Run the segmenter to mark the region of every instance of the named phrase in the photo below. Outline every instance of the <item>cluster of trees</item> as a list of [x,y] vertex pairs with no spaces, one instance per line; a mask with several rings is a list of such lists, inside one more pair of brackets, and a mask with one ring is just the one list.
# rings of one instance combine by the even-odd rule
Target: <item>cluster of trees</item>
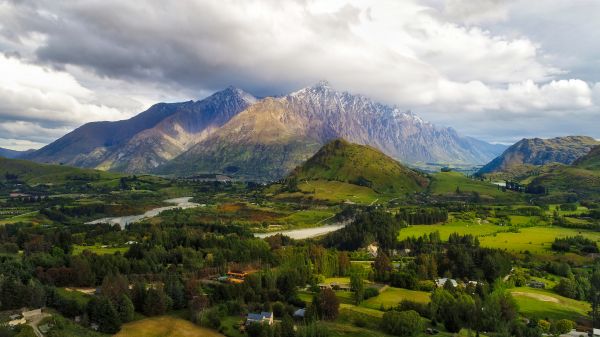
[[421,279],[431,279],[437,276],[442,275],[471,280],[484,280],[491,282],[500,277],[507,275],[512,267],[512,258],[506,253],[497,249],[481,248],[477,237],[470,235],[460,235],[456,233],[451,234],[447,242],[442,241],[438,231],[416,238],[412,237],[406,239],[400,243],[400,247],[411,249],[412,254],[416,257],[416,263],[408,267]]
[[369,244],[375,242],[379,243],[379,248],[385,252],[396,248],[397,238],[397,234],[402,226],[402,221],[397,219],[386,211],[375,208],[371,208],[357,212],[353,221],[345,227],[326,236],[323,240],[325,247],[334,247],[341,250],[350,251],[356,250]]
[[552,250],[560,252],[574,252],[579,254],[600,253],[596,242],[590,239],[588,239],[580,235],[575,236],[560,238],[555,238],[555,239],[551,246]]
[[435,208],[404,208],[399,210],[395,217],[399,221],[403,221],[410,225],[420,225],[422,224],[427,225],[434,224],[442,222],[446,222],[448,219],[448,213],[447,209],[434,207]]

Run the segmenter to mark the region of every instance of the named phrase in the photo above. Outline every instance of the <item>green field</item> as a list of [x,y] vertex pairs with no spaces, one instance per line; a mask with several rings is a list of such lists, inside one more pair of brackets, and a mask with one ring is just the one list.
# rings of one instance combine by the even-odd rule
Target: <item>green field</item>
[[480,237],[480,242],[482,246],[493,248],[505,249],[510,251],[519,252],[528,251],[532,253],[539,254],[550,253],[550,247],[555,238],[560,237],[580,235],[596,241],[600,241],[600,232],[595,232],[582,230],[557,227],[529,227],[519,229],[519,233],[507,232],[499,233],[495,235]]
[[421,291],[417,291],[404,289],[391,287],[387,287],[378,296],[368,299],[360,304],[361,306],[372,309],[379,309],[383,306],[384,308],[388,308],[396,306],[403,300],[408,300],[423,303],[428,303],[430,300],[430,293]]
[[276,196],[277,198],[312,199],[320,200],[337,203],[346,201],[359,204],[369,204],[380,199],[389,199],[390,197],[385,198],[373,190],[367,187],[335,181],[319,180],[298,183],[298,187],[301,192],[287,193],[282,193]]
[[482,198],[489,197],[496,199],[504,199],[517,200],[521,198],[520,194],[515,192],[509,191],[504,192],[495,185],[488,182],[470,179],[461,173],[455,172],[440,172],[432,176],[432,182],[429,188],[429,191],[434,194],[455,194],[458,186],[461,193],[466,194],[476,192],[480,194]]
[[586,302],[570,299],[556,294],[548,290],[536,289],[525,287],[519,287],[510,290],[519,307],[520,313],[529,317],[536,317],[542,319],[564,319],[577,320],[586,317],[591,308],[590,304]]
[[121,331],[113,336],[118,337],[223,337],[225,336],[213,330],[200,327],[188,321],[178,318],[170,316],[160,316],[136,321],[123,325]]

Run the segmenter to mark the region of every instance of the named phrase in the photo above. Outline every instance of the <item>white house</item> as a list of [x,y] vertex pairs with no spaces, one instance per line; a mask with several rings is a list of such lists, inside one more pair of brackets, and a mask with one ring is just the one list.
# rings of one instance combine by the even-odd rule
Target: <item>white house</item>
[[435,282],[437,287],[444,287],[444,286],[448,280],[449,280],[453,287],[457,287],[458,285],[457,281],[453,279],[445,278],[438,278],[440,279],[436,279]]

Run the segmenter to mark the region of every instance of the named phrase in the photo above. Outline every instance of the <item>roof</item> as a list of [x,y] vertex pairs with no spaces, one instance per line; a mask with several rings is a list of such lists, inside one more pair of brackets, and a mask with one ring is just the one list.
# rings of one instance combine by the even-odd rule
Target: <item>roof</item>
[[260,321],[265,319],[269,319],[272,317],[273,313],[269,312],[262,312],[260,313],[248,313],[247,318],[249,320],[256,321]]
[[306,309],[304,308],[303,308],[296,310],[293,314],[293,316],[298,317],[304,317],[306,312]]

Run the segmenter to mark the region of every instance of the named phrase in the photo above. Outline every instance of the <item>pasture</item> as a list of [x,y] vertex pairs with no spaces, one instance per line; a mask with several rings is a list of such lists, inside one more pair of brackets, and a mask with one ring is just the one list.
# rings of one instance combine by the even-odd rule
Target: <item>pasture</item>
[[540,289],[535,289],[527,287],[520,287],[509,290],[518,304],[520,313],[528,317],[536,317],[542,319],[568,319],[576,321],[582,318],[586,317],[591,308],[589,303],[567,298],[554,293],[552,291]]
[[225,336],[213,330],[200,327],[188,321],[178,318],[170,316],[160,316],[139,320],[123,325],[121,331],[113,337],[223,337]]
[[388,308],[397,306],[402,300],[408,300],[423,303],[428,303],[430,300],[430,293],[421,291],[417,291],[391,287],[387,287],[377,296],[366,300],[360,304],[362,307],[379,310],[381,307]]

